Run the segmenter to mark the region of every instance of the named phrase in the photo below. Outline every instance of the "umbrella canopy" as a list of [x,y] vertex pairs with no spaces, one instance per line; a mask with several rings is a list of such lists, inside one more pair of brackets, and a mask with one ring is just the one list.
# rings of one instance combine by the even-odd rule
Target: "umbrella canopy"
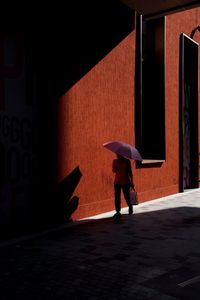
[[103,147],[104,147],[109,150],[124,157],[129,159],[134,160],[142,161],[142,158],[138,150],[133,146],[129,144],[125,143],[121,141],[110,141],[105,143],[104,142]]

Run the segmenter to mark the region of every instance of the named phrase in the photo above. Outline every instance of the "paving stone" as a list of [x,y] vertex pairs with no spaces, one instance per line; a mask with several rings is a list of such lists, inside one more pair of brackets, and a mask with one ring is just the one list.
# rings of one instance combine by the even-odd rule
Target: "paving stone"
[[137,205],[132,216],[127,215],[127,208],[122,209],[122,217],[118,223],[111,218],[113,212],[90,219],[73,222],[55,230],[0,243],[0,300],[24,299],[35,300],[67,299],[71,300],[122,299],[184,300],[199,300],[200,288],[199,282],[195,282],[183,287],[177,284],[200,276],[200,251],[199,247],[200,241],[199,229],[200,221],[200,189],[182,194],[178,194]]

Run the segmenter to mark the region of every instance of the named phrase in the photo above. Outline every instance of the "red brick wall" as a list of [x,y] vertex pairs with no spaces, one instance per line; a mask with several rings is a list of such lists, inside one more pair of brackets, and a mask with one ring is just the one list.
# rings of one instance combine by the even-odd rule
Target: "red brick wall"
[[112,153],[102,147],[103,143],[109,140],[116,139],[121,139],[133,144],[133,126],[134,122],[133,118],[134,86],[134,54],[135,34],[132,33],[104,58],[60,99],[59,109],[60,129],[59,162],[58,178],[60,180],[78,164],[83,175],[75,194],[80,197],[80,204],[75,217],[83,217],[107,211],[113,209],[113,192],[112,188],[113,177],[111,167],[114,156]]
[[[182,32],[190,36],[192,30],[199,25],[200,15],[200,9],[198,8],[170,15],[166,17],[166,55],[165,74],[166,78],[165,82],[166,86],[165,90],[166,124],[166,161],[161,168],[140,169],[135,172],[138,189],[140,193],[139,197],[141,201],[146,201],[178,192],[179,190],[179,147],[178,143],[179,137],[179,39]],[[200,33],[196,32],[194,39],[198,42],[200,42]]]
[[[83,175],[75,193],[80,199],[79,206],[73,218],[82,218],[114,209],[113,196],[113,177],[111,166],[114,155],[102,147],[103,143],[109,140],[119,139],[134,144],[134,91],[135,51],[135,30],[105,57],[82,78],[59,100],[59,133],[58,156],[58,181],[60,181],[78,165]],[[153,167],[136,169],[133,163],[135,186],[139,193],[140,202],[146,201],[178,192],[179,188],[179,176],[178,141],[179,135],[178,128],[179,88],[179,38],[181,31],[189,35],[193,28],[199,25],[200,9],[195,9],[168,16],[166,20],[166,160],[161,167]],[[200,42],[200,33],[196,33],[195,39]]]

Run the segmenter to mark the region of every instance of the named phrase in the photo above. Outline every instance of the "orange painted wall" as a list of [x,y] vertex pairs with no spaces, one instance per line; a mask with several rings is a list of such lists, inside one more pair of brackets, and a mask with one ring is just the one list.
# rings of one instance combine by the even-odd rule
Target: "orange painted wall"
[[[58,167],[57,180],[60,181],[78,165],[83,175],[75,193],[79,198],[79,206],[72,218],[77,219],[86,217],[114,209],[113,194],[113,176],[111,167],[114,154],[103,148],[102,144],[109,140],[119,139],[134,144],[135,135],[134,130],[134,83],[135,61],[135,31],[133,31],[68,91],[59,99],[58,150],[57,162]],[[166,142],[166,160],[161,167],[137,168],[133,165],[134,178],[136,188],[139,194],[139,202],[146,201],[179,192],[179,172],[178,143],[179,133],[178,129],[179,89],[179,37],[181,32],[188,34],[199,24],[200,9],[198,8],[168,16],[166,20]],[[196,33],[195,39],[200,43],[200,33]],[[123,199],[123,207],[126,204]]]
[[114,139],[121,139],[133,143],[133,117],[134,111],[133,107],[134,99],[134,45],[135,36],[133,32],[126,38],[112,51],[105,57],[60,99],[59,109],[60,131],[59,159],[62,163],[58,172],[59,181],[69,172],[78,165],[83,175],[75,193],[80,197],[80,204],[76,214],[77,218],[88,216],[114,209],[113,208],[113,195],[112,186],[113,176],[111,170],[112,160],[114,155],[103,148],[102,144],[106,141]]

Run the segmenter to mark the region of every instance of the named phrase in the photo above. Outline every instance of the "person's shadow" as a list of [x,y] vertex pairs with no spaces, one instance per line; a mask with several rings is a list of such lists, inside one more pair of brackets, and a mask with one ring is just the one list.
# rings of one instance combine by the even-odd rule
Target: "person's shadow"
[[72,170],[58,185],[56,191],[55,200],[57,201],[56,206],[58,210],[56,214],[56,221],[59,223],[63,223],[71,220],[71,217],[78,207],[79,203],[79,197],[75,195],[73,196],[72,196],[82,176],[79,166],[78,166]]

